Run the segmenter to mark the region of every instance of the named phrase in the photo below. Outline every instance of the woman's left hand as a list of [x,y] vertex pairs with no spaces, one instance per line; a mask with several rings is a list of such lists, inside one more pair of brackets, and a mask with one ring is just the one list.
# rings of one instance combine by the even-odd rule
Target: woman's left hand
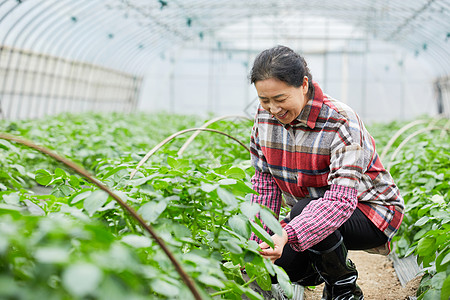
[[288,240],[288,236],[286,231],[284,230],[283,229],[283,234],[282,236],[276,235],[276,234],[272,236],[272,240],[274,241],[274,248],[271,248],[267,243],[263,242],[259,245],[262,250],[260,252],[263,257],[269,259],[273,262],[282,256],[283,249]]

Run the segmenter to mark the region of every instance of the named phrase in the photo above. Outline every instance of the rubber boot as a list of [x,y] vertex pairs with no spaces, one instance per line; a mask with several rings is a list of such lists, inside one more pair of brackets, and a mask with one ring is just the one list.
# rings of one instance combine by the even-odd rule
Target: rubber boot
[[332,300],[331,288],[326,282],[323,290],[323,291],[321,300]]
[[316,270],[324,280],[326,284],[324,291],[324,295],[322,299],[343,300],[360,300],[364,299],[362,291],[356,283],[358,273],[354,264],[347,257],[348,252],[341,237],[339,242],[329,249],[324,251],[318,251],[311,249],[309,249],[313,263],[313,265]]
[[[307,269],[305,273],[305,277],[297,281],[296,282],[296,283],[305,287],[308,286],[316,286],[321,284],[325,282],[321,275],[316,271],[312,264]],[[323,294],[321,300],[331,300],[331,293],[330,288],[326,282],[324,287]]]
[[295,282],[298,284],[304,286],[316,286],[321,284],[325,281],[324,280],[314,268],[312,262],[304,272],[304,276],[300,279]]

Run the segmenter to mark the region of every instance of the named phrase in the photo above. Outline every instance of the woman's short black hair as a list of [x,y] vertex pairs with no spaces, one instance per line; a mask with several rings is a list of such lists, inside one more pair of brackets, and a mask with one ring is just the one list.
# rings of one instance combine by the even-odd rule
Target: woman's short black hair
[[298,54],[288,47],[279,45],[263,51],[256,57],[249,77],[252,84],[253,84],[259,81],[271,78],[275,78],[284,82],[291,86],[298,87],[302,85],[304,76],[308,76],[308,94],[309,98],[312,98],[314,88],[312,81],[312,76],[305,60],[302,56]]

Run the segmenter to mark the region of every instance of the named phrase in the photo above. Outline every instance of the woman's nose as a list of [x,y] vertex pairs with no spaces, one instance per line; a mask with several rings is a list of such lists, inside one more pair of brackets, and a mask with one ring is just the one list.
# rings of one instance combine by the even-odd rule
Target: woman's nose
[[274,115],[281,111],[280,107],[279,107],[275,104],[271,104],[270,107],[270,113],[274,114]]

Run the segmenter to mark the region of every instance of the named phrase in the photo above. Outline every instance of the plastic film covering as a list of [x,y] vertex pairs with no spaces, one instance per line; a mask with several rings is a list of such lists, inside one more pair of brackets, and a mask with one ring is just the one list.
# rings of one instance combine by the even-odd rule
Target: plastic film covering
[[222,1],[200,0],[0,0],[0,106],[2,118],[33,117],[77,108],[81,110],[97,109],[130,111],[136,108],[144,75],[153,67],[156,58],[167,56],[172,49],[199,48],[231,54],[242,53],[250,57],[268,45],[296,41],[299,49],[306,53],[329,55],[335,53],[361,55],[372,49],[370,41],[377,40],[394,45],[426,60],[433,70],[435,78],[435,87],[444,98],[448,96],[448,76],[450,68],[450,0],[418,0],[412,1],[390,0],[361,1],[351,0],[344,1],[252,0],[246,1],[234,0]]

